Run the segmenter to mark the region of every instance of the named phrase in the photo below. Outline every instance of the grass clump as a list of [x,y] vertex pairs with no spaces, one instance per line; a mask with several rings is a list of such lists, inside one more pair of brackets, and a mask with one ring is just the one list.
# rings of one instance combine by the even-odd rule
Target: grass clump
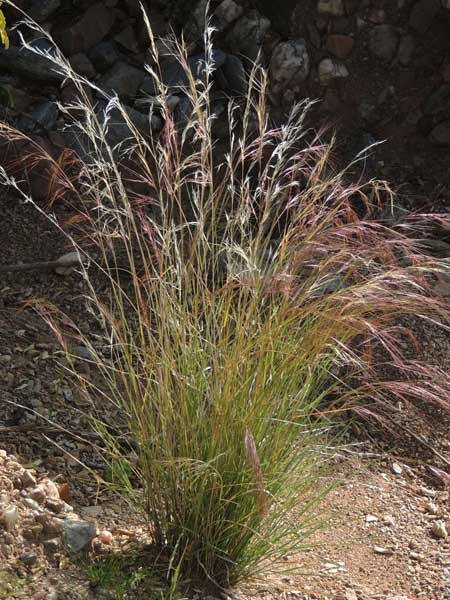
[[[366,413],[415,397],[447,407],[449,375],[403,358],[404,333],[395,323],[405,313],[446,323],[449,309],[432,293],[433,276],[449,267],[424,255],[413,237],[416,221],[393,230],[367,217],[380,203],[393,201],[388,185],[375,180],[348,185],[348,173],[334,170],[331,146],[305,126],[308,102],[294,107],[285,125],[274,127],[267,112],[265,71],[256,67],[250,75],[248,96],[228,105],[229,138],[217,142],[210,98],[213,71],[211,32],[206,30],[205,68],[197,81],[189,69],[185,48],[178,44],[176,59],[185,67],[188,83],[180,92],[190,107],[183,127],[177,124],[168,92],[154,68],[153,73],[159,87],[157,106],[164,125],[160,134],[149,136],[137,129],[118,98],[109,98],[106,110],[97,113],[83,89],[90,84],[75,74],[62,56],[57,57],[58,66],[79,89],[79,105],[60,108],[69,122],[74,109],[85,116],[72,124],[91,151],[83,158],[73,155],[58,164],[37,145],[27,159],[35,166],[40,158],[52,166],[53,200],[63,196],[77,214],[68,224],[59,224],[81,256],[89,257],[92,267],[80,266],[86,282],[86,302],[98,325],[89,335],[47,305],[41,306],[64,346],[83,343],[89,350],[96,377],[87,377],[68,353],[69,363],[85,393],[108,460],[110,477],[145,511],[155,545],[169,559],[167,571],[226,588],[261,571],[282,568],[286,554],[300,551],[319,521],[313,515],[324,492],[318,481],[325,454],[323,433],[333,413],[351,409]],[[120,115],[128,130],[128,138],[115,147],[108,141],[113,115]],[[3,125],[3,133],[11,138],[24,137]],[[366,217],[361,217],[354,207],[363,203]],[[156,66],[160,59],[150,31]],[[15,184],[4,172],[5,183]],[[99,280],[108,285],[100,292]]]

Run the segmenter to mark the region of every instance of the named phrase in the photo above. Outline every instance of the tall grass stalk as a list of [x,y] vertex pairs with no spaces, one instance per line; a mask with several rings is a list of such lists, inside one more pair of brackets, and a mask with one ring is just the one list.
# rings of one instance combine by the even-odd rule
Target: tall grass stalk
[[[69,202],[75,215],[69,223],[56,223],[83,257],[89,256],[91,267],[80,266],[86,282],[86,303],[99,322],[96,336],[83,334],[78,324],[60,320],[55,308],[41,306],[68,353],[69,364],[91,404],[92,417],[113,465],[130,465],[115,472],[137,503],[136,487],[144,488],[144,505],[156,546],[170,555],[172,568],[225,588],[262,570],[280,567],[286,554],[300,550],[317,523],[312,514],[323,492],[317,482],[329,416],[345,408],[376,413],[378,405],[387,407],[416,398],[448,407],[449,375],[403,358],[404,334],[396,319],[406,313],[448,324],[449,310],[432,292],[433,275],[449,267],[422,254],[414,236],[416,221],[393,230],[368,217],[359,217],[354,205],[363,202],[367,216],[384,202],[395,202],[390,188],[378,180],[348,184],[348,171],[338,172],[333,165],[333,146],[305,126],[309,102],[294,106],[285,125],[273,127],[268,113],[266,72],[256,66],[250,75],[248,96],[228,103],[228,139],[215,139],[216,118],[210,104],[213,71],[211,29],[205,32],[205,70],[197,81],[189,70],[185,45],[171,40],[177,60],[186,69],[188,84],[181,92],[191,103],[190,117],[182,129],[175,121],[172,104],[157,67],[152,70],[158,85],[157,110],[165,122],[161,133],[149,136],[139,131],[117,97],[108,98],[107,110],[97,111],[85,89],[96,87],[74,73],[60,53],[53,61],[78,88],[80,101],[59,109],[90,150],[84,158],[69,152],[57,163],[36,144],[20,164],[52,164],[50,202]],[[69,352],[74,339],[90,348],[95,377],[85,376]],[[129,137],[116,147],[109,142],[109,131],[117,114],[128,125]],[[2,123],[0,132],[10,140],[23,140],[24,136]],[[157,47],[149,26],[154,63],[160,65]],[[20,187],[3,169],[3,183]],[[107,294],[99,291],[98,280],[108,281]],[[71,118],[75,108],[84,118]],[[387,366],[392,375],[383,379]]]

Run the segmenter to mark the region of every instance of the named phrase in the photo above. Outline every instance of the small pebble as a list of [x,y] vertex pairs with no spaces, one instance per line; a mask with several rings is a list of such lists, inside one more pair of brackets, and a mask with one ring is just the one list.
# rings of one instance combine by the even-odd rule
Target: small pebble
[[19,516],[19,511],[15,505],[11,505],[3,511],[3,512],[0,516],[1,519],[7,532],[9,532],[13,530],[18,520]]
[[112,542],[113,538],[113,536],[111,532],[107,530],[102,530],[99,535],[99,538],[101,542],[105,544],[109,544]]
[[447,538],[448,534],[446,527],[444,522],[440,520],[434,522],[432,528],[432,532],[435,537],[439,539],[443,539]]

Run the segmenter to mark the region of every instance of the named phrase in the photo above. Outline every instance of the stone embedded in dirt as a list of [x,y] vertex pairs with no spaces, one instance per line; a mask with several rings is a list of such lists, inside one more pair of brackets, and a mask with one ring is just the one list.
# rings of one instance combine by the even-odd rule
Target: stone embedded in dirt
[[322,14],[326,14],[332,16],[337,16],[337,17],[345,15],[345,9],[343,0],[319,0],[317,8],[318,12]]
[[440,539],[444,539],[448,537],[448,532],[446,528],[446,526],[444,522],[440,520],[433,522],[432,531],[431,529],[432,533],[436,538]]
[[78,251],[74,251],[65,254],[58,258],[58,263],[61,265],[55,266],[54,271],[58,274],[65,275],[71,272],[76,266],[80,266],[82,262],[82,259]]
[[40,537],[43,531],[43,525],[39,523],[26,527],[24,527],[22,531],[22,536],[27,539],[35,541],[39,540]]
[[30,469],[25,469],[21,476],[22,484],[24,488],[26,488],[31,487],[36,485],[36,479]]
[[29,493],[29,497],[30,497],[41,505],[46,499],[54,499],[59,500],[59,494],[57,486],[52,481],[48,479],[44,479]]
[[64,511],[66,506],[65,502],[58,498],[48,498],[45,503],[45,508],[57,514],[58,514]]
[[36,515],[35,520],[43,526],[43,533],[50,535],[57,535],[63,532],[63,520],[55,517],[47,513],[43,514]]
[[298,39],[282,42],[276,46],[271,58],[270,69],[273,90],[276,94],[288,88],[300,91],[301,83],[308,77],[310,66],[310,61],[305,40],[299,37]]
[[418,0],[415,4],[410,14],[409,25],[420,34],[424,34],[430,27],[433,21],[440,9],[440,0]]
[[113,535],[110,531],[106,530],[102,530],[99,534],[98,536],[100,540],[103,544],[109,544],[111,543],[113,539]]
[[3,525],[7,532],[11,532],[15,527],[19,517],[19,511],[15,505],[10,505],[4,510],[0,514],[0,521]]
[[[162,65],[161,71],[161,80],[169,89],[172,93],[180,93],[184,88],[189,87],[189,76],[185,69],[179,62]],[[195,80],[200,80],[206,83],[205,70],[205,58],[204,54],[197,54],[188,58],[188,66]],[[158,91],[157,85],[154,79],[151,75],[147,75],[142,83],[141,91],[149,95],[156,95]],[[227,55],[219,49],[214,49],[211,54],[211,64],[214,69],[218,69],[222,67],[226,61]]]
[[137,53],[139,49],[137,40],[135,32],[132,26],[130,25],[124,28],[121,32],[114,36],[114,40],[123,48],[128,51],[133,53]]
[[258,11],[252,9],[237,21],[230,32],[227,36],[227,41],[234,50],[253,61],[257,58],[263,39],[270,27],[270,20],[260,15]]
[[84,76],[90,79],[94,78],[96,74],[96,70],[94,66],[91,61],[86,54],[82,53],[78,53],[70,57],[70,64],[73,69],[76,73]]
[[78,553],[89,545],[97,534],[97,528],[93,523],[71,519],[65,519],[63,525],[63,532],[64,542],[70,553]]
[[28,566],[32,566],[37,563],[38,558],[37,554],[31,551],[25,553],[20,556],[20,560],[24,565]]
[[403,470],[402,466],[397,463],[394,462],[392,465],[392,472],[397,475],[401,475],[403,471]]
[[349,74],[347,67],[343,64],[328,58],[324,58],[319,64],[319,69],[318,67],[320,83],[323,85],[327,85],[334,79],[346,78]]
[[119,60],[120,56],[114,45],[109,41],[105,41],[99,43],[91,49],[88,56],[97,71],[103,73],[107,71]]
[[224,29],[239,18],[243,14],[244,10],[242,7],[233,0],[223,0],[214,12],[214,14],[218,21],[218,27],[220,31]]
[[434,498],[436,495],[436,491],[433,490],[422,486],[420,489],[421,494],[427,497]]
[[80,510],[81,515],[91,518],[96,518],[102,515],[104,511],[103,507],[99,505],[95,505],[97,506],[92,506],[82,507]]
[[326,47],[328,51],[332,53],[336,57],[342,59],[347,58],[351,54],[354,44],[354,40],[351,36],[347,35],[336,34],[332,34],[327,37]]
[[48,131],[54,128],[59,114],[59,110],[57,105],[55,102],[47,101],[38,105],[31,114],[31,118],[34,123],[33,130],[37,127]]
[[437,145],[442,146],[450,146],[450,121],[444,121],[433,128],[430,134],[429,138],[431,142]]
[[111,69],[107,71],[97,83],[99,88],[103,90],[106,94],[111,95],[117,94],[121,98],[131,98],[135,97],[146,76],[145,71],[132,66],[125,62],[121,61],[114,65]]
[[439,512],[439,508],[436,504],[432,502],[428,502],[425,506],[425,508],[426,512],[433,515],[437,515]]
[[50,17],[54,13],[58,10],[61,4],[61,0],[34,0],[29,8],[29,16],[33,19],[39,23],[44,21]]
[[248,86],[247,76],[241,60],[237,57],[233,55],[227,55],[224,63],[220,69],[221,74],[223,75],[226,81],[226,91],[229,93],[245,96],[247,92]]
[[376,554],[385,555],[391,555],[395,552],[394,551],[392,548],[388,547],[374,546],[373,549]]
[[35,500],[31,498],[25,498],[24,501],[23,501],[26,506],[32,510],[38,511],[38,512],[42,511],[42,508],[41,507],[36,500]]
[[372,54],[381,60],[386,61],[391,60],[394,56],[397,49],[398,41],[398,34],[394,26],[385,24],[377,26],[371,31],[369,41],[369,47]]
[[408,34],[401,37],[397,55],[399,63],[405,66],[411,62],[416,45],[413,35]]
[[366,516],[365,521],[367,523],[373,523],[378,521],[378,517],[369,514],[369,515]]
[[53,553],[57,551],[58,551],[61,546],[61,540],[58,538],[49,538],[51,539],[43,540],[42,544],[45,550],[49,553]]
[[99,2],[86,10],[81,19],[67,28],[59,31],[56,39],[64,54],[70,56],[80,52],[86,52],[95,45],[102,41],[111,30],[115,20],[115,12],[105,7],[103,3]]

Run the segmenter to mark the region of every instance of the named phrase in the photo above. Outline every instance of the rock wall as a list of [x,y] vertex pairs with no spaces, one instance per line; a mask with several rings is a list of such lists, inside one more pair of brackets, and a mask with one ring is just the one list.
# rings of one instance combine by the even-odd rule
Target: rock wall
[[[339,128],[342,152],[350,156],[368,144],[387,139],[374,155],[373,169],[397,183],[412,186],[416,195],[436,193],[437,186],[443,186],[448,176],[450,137],[450,1],[445,0],[286,0],[276,3],[271,0],[211,0],[212,21],[216,29],[216,71],[213,99],[217,113],[223,112],[227,97],[245,94],[245,70],[257,56],[270,71],[273,118],[281,118],[295,101],[307,97],[321,99],[314,114],[315,123],[331,123]],[[145,127],[145,101],[155,90],[151,79],[142,66],[150,60],[147,35],[138,0],[21,0],[20,5],[48,30],[76,69],[107,92],[115,91],[127,104],[136,123]],[[67,133],[61,133],[64,123],[54,103],[55,98],[71,99],[74,91],[43,59],[30,58],[17,48],[18,36],[12,31],[12,49],[0,51],[0,98],[3,116],[30,134],[48,134],[53,144],[68,143]],[[177,33],[184,32],[191,49],[190,67],[200,73],[202,62],[202,33],[206,0],[155,0],[145,3],[155,35],[164,37],[172,26]],[[180,87],[184,75],[170,57],[165,57],[163,75],[172,90],[179,122],[183,123],[190,109]],[[51,44],[39,35],[31,43],[39,48],[52,51]],[[124,132],[120,125],[114,135],[120,139]],[[99,111],[106,101],[98,97]],[[156,118],[152,128],[162,126]],[[10,14],[9,23],[17,17]]]

